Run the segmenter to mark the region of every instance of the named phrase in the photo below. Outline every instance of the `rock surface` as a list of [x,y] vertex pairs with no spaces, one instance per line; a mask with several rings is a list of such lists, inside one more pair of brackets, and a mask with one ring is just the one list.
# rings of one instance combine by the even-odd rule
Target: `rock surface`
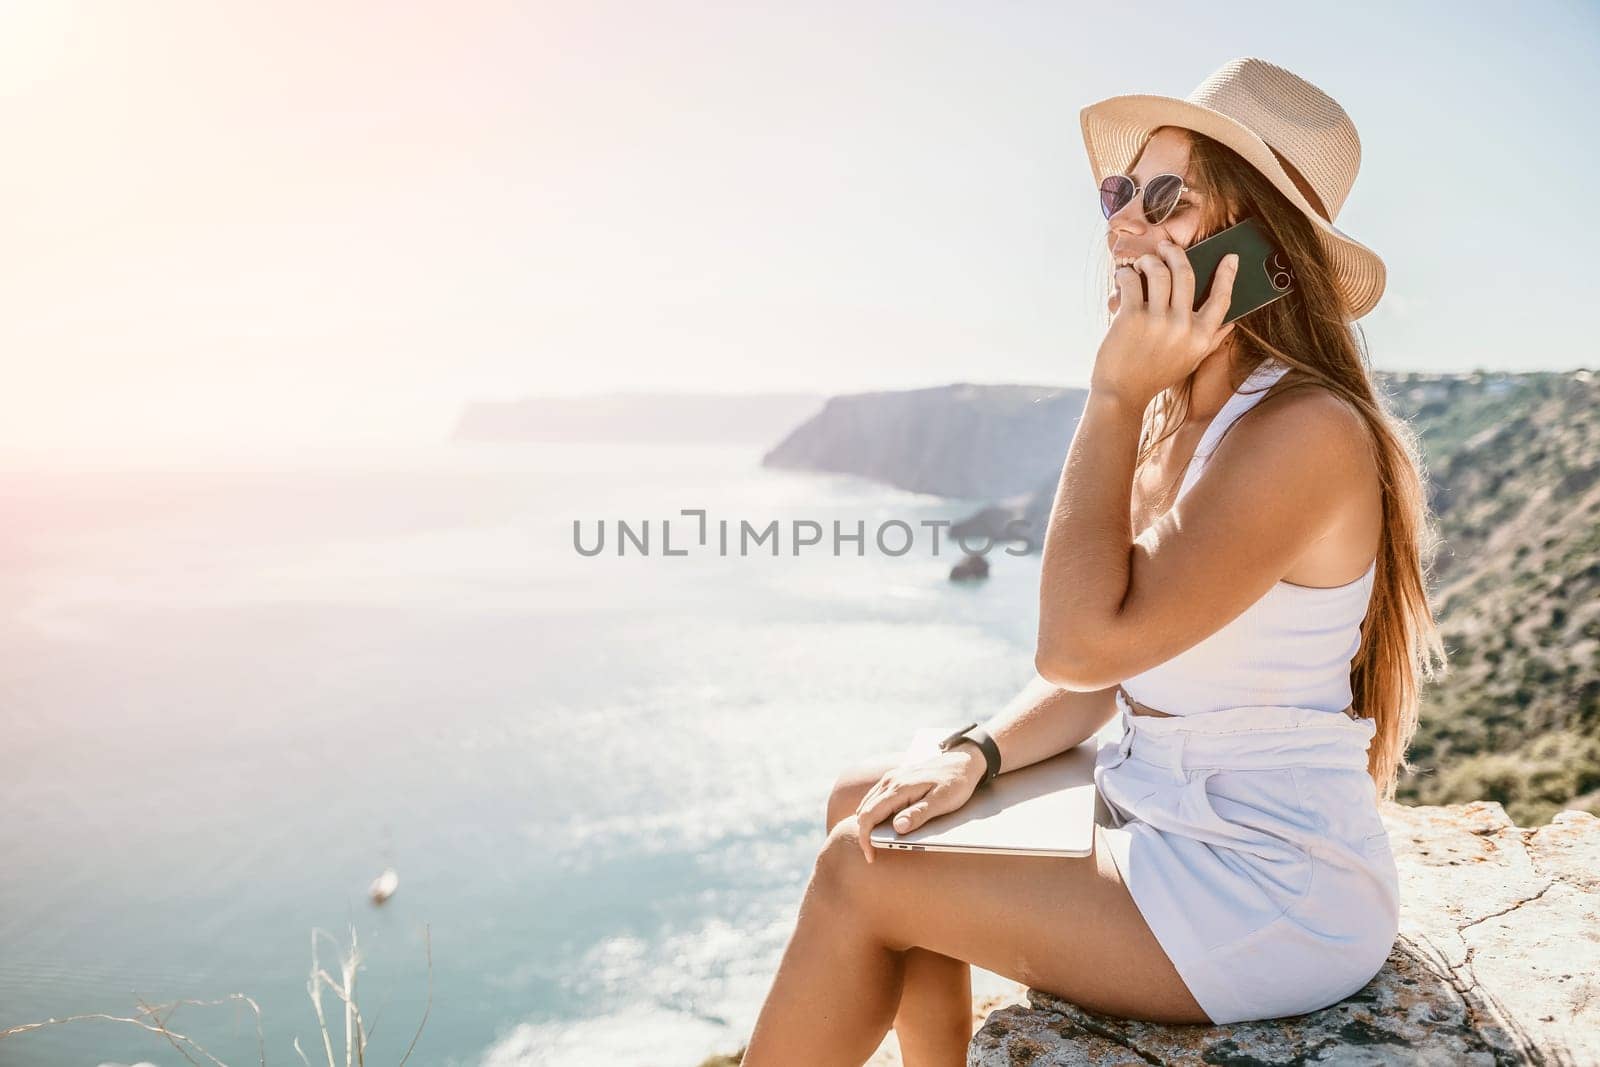
[[980,544],[985,536],[1001,542],[1025,544],[1028,552],[1040,552],[1042,548],[1061,474],[1057,471],[1049,475],[1032,490],[1012,495],[953,522],[950,528],[950,537],[963,537]]
[[[1433,807],[1383,806],[1400,874],[1402,897],[1401,932],[1386,967],[1359,993],[1322,1011],[1285,1019],[1211,1027],[1146,1024],[1088,1012],[1041,990],[1026,989],[1026,1002],[986,1013],[969,1049],[968,1067],[1012,1067],[1016,1065],[1281,1064],[1304,1063],[1486,1065],[1513,1064],[1600,1064],[1600,819],[1585,812],[1563,811],[1541,828],[1518,828],[1496,802]],[[897,1062],[886,1049],[872,1064]]]
[[989,571],[989,564],[983,555],[977,554],[968,554],[963,559],[953,566],[949,578],[954,581],[965,581],[980,580],[988,577]]

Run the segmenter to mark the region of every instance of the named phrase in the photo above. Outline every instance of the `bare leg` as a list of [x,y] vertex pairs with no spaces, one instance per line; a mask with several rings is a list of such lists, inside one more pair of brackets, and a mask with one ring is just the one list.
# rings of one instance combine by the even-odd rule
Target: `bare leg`
[[971,966],[965,962],[919,946],[903,952],[904,965],[900,1001],[893,1027],[905,1067],[964,1067],[974,1030]]
[[[966,962],[925,948],[913,947],[903,953],[903,977],[898,1008],[892,1023],[905,1067],[963,1067],[974,1029],[971,966]],[[887,770],[903,760],[901,754],[887,754],[847,770],[837,779],[827,805],[826,828],[830,832],[839,821],[854,812],[865,794]]]
[[879,851],[870,866],[861,852],[858,826],[852,813],[830,829],[807,887],[796,926],[742,1062],[747,1066],[861,1064],[879,1044],[894,1019],[904,982],[904,956],[909,949],[922,948],[972,963],[1099,1012],[1160,1022],[1209,1023],[1150,931],[1103,847],[1083,859]]
[[842,907],[819,858],[803,896],[796,925],[741,1062],[746,1067],[860,1067],[879,1046],[895,1018],[904,979],[904,952],[884,944],[860,915]]

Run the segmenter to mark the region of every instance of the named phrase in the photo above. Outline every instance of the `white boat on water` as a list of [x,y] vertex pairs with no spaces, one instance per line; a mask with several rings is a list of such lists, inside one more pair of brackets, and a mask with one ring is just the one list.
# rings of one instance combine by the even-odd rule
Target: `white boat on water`
[[371,884],[369,888],[369,894],[374,904],[383,904],[395,891],[398,884],[398,877],[396,871],[391,867],[385,869]]

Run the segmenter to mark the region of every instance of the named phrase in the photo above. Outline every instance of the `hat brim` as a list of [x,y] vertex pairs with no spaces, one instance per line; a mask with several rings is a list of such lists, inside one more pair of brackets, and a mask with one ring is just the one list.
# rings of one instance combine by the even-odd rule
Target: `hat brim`
[[1366,315],[1378,303],[1386,284],[1386,266],[1376,253],[1338,229],[1313,208],[1278,161],[1276,155],[1256,133],[1226,114],[1179,98],[1148,94],[1127,94],[1107,98],[1080,109],[1080,120],[1084,141],[1096,185],[1131,161],[1156,127],[1171,125],[1199,132],[1231,148],[1269,179],[1314,225],[1329,256],[1337,284],[1354,320]]

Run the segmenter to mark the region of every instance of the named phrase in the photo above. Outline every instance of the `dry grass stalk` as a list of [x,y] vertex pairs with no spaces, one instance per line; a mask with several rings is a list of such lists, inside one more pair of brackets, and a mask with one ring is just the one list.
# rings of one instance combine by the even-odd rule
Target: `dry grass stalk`
[[[312,931],[312,967],[307,986],[319,1024],[328,1067],[337,1067],[321,999],[322,985],[332,989],[344,1004],[345,1030],[345,1067],[365,1067],[365,1051],[370,1036],[355,1000],[355,974],[362,960],[354,927],[350,927],[351,949],[347,954],[339,947],[340,980],[336,981],[319,963],[317,948],[319,935],[332,941],[332,936],[317,928]],[[255,1016],[260,1066],[267,1067],[259,1006],[252,998],[238,992],[210,1001],[184,999],[153,1006],[134,994],[140,1006],[139,1017],[125,1017],[102,1013],[85,1013],[15,1026],[0,1031],[0,1041],[52,1025],[84,1020],[99,1019],[128,1023],[148,1031],[161,1034],[186,1061],[199,1067],[203,1062],[191,1054],[191,1050],[217,1067],[229,1067],[189,1036],[172,1030],[167,1023],[180,1005],[211,1006],[241,1000],[249,1004]],[[431,929],[424,925],[427,966],[427,999],[422,1017],[399,1066],[403,1067],[413,1051],[431,1010],[432,990]],[[306,1067],[311,1066],[296,1036],[292,1045]]]

